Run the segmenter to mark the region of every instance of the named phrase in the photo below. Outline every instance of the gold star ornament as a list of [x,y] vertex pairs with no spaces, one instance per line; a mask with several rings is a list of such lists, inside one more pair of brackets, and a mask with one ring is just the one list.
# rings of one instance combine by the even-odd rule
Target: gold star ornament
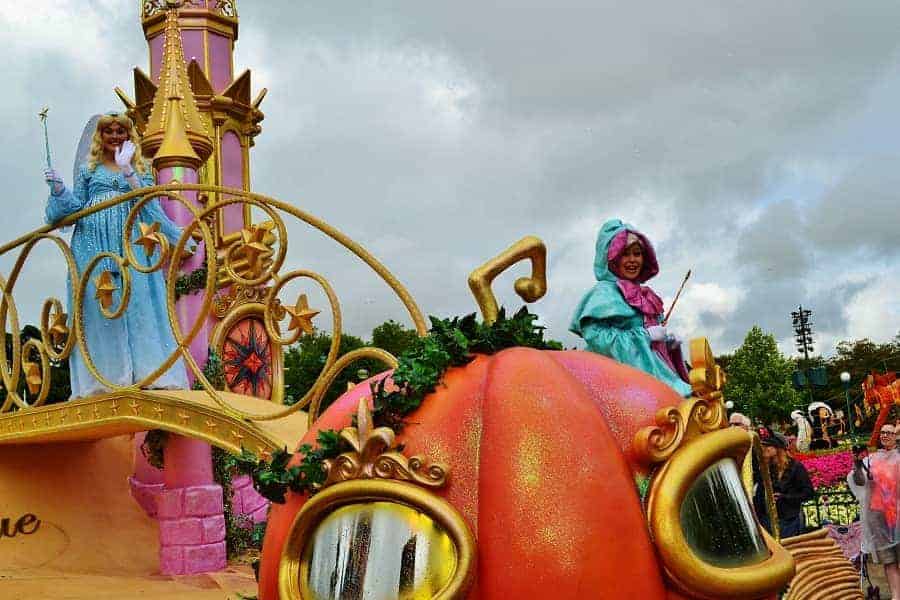
[[285,307],[285,310],[291,317],[290,323],[288,327],[291,332],[299,328],[303,334],[312,335],[315,328],[311,321],[321,311],[313,310],[309,307],[306,294],[301,294],[298,299],[294,307]]
[[60,346],[64,344],[69,334],[69,329],[67,326],[68,313],[58,313],[54,315],[53,320],[48,332],[50,336],[52,343],[57,346]]
[[247,267],[250,273],[251,277],[257,277],[262,269],[262,257],[269,253],[270,249],[265,242],[265,238],[268,232],[266,228],[255,225],[249,228],[242,229],[241,233],[242,241],[241,249],[247,262]]
[[151,224],[139,223],[140,235],[134,242],[135,244],[143,247],[146,257],[149,258],[154,254],[156,248],[160,243],[159,235],[160,227],[159,221]]
[[23,364],[25,375],[25,380],[30,394],[37,394],[40,390],[42,381],[42,377],[39,365],[37,363],[29,361],[24,361]]
[[113,293],[118,289],[113,280],[113,274],[109,271],[103,271],[99,276],[94,279],[96,290],[95,297],[104,309],[108,309],[112,305],[113,299]]

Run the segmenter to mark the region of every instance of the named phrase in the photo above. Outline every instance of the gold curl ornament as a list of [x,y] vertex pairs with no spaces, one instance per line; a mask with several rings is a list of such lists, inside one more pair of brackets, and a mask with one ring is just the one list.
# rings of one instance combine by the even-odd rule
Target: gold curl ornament
[[666,407],[659,410],[656,415],[656,425],[643,428],[636,433],[633,443],[635,454],[641,463],[649,465],[667,461],[684,443],[702,434],[711,432],[725,427],[724,406],[720,398],[705,398],[691,397],[685,399],[676,407]]
[[685,431],[685,420],[678,408],[667,407],[657,411],[655,417],[656,425],[640,429],[635,436],[634,447],[640,461],[646,464],[653,464],[667,460],[681,444]]
[[[263,202],[249,198],[230,198],[216,204],[215,208],[220,209],[231,204],[239,203],[247,207],[257,207],[268,215],[270,221],[244,228],[238,237],[227,249],[224,255],[223,268],[232,281],[240,285],[250,287],[263,284],[274,276],[280,269],[286,257],[287,245],[287,231],[282,218],[269,206]],[[245,277],[237,267],[239,255],[249,276]],[[277,243],[277,247],[273,254],[271,247]]]
[[8,412],[14,404],[20,407],[21,401],[17,394],[18,384],[21,374],[22,342],[18,334],[8,336],[6,325],[8,315],[11,321],[13,331],[20,332],[17,308],[11,294],[8,290],[7,281],[0,277],[0,288],[2,288],[2,297],[0,297],[0,323],[2,323],[2,332],[4,339],[11,338],[12,346],[12,360],[8,357],[5,343],[0,344],[0,375],[7,393],[2,406],[0,412]]
[[726,427],[726,413],[721,390],[724,383],[724,374],[719,366],[715,364],[708,341],[704,338],[697,338],[690,341],[692,367],[690,378],[696,395],[685,399],[674,407],[662,407],[655,415],[656,425],[643,428],[636,433],[633,443],[635,454],[640,462],[649,465],[667,461],[684,443],[696,436]]
[[546,270],[546,259],[547,251],[544,242],[535,236],[526,236],[495,257],[491,259],[473,271],[468,278],[469,287],[475,298],[486,324],[494,323],[499,315],[499,306],[491,286],[495,278],[514,264],[527,259],[531,261],[532,273],[530,277],[523,277],[516,280],[514,286],[516,293],[527,303],[535,302],[546,294],[547,289]]
[[[7,394],[0,408],[0,413],[9,411],[15,406],[22,408],[42,405],[49,391],[49,359],[62,360],[70,355],[74,341],[72,336],[68,336],[67,315],[63,313],[61,302],[53,297],[44,301],[42,314],[49,318],[49,312],[55,308],[54,325],[48,329],[45,317],[41,321],[41,343],[29,340],[24,348],[20,336],[18,313],[13,296],[13,289],[32,249],[43,240],[49,240],[60,250],[67,264],[69,285],[75,289],[74,275],[77,271],[71,250],[65,242],[57,236],[42,231],[23,240],[24,244],[7,280],[0,279],[0,334],[7,338],[7,319],[9,318],[15,335],[11,335],[12,357],[7,356],[5,344],[0,344],[0,376]],[[16,391],[24,369],[28,392],[39,396],[29,404]],[[64,333],[66,338],[62,350],[56,352],[51,330],[58,335]],[[34,362],[30,356],[37,353],[39,363]]]
[[[143,197],[130,210],[123,228],[123,250],[130,266],[140,273],[149,274],[161,269],[170,255],[170,245],[168,240],[160,231],[160,223],[154,222],[149,224],[142,222],[137,223],[140,234],[136,239],[131,240],[131,234],[135,226],[135,222],[144,206],[156,197],[151,195]],[[146,267],[134,254],[133,244],[142,246],[146,259],[150,259],[155,252],[159,246],[159,258]]]
[[322,400],[328,389],[340,373],[355,361],[367,358],[371,358],[382,361],[389,369],[395,369],[398,364],[396,357],[382,349],[374,347],[362,347],[349,352],[340,357],[331,368],[322,374],[311,389],[312,397],[308,413],[308,426],[312,427],[319,415]]
[[396,434],[388,427],[373,428],[372,416],[368,404],[369,398],[361,398],[358,404],[356,426],[344,428],[340,433],[340,437],[354,449],[335,458],[325,460],[323,466],[326,476],[322,488],[341,482],[358,479],[393,479],[412,482],[430,488],[439,488],[446,484],[448,475],[448,467],[440,463],[426,464],[421,456],[407,457],[393,449]]
[[[22,367],[25,374],[26,387],[29,393],[38,396],[29,403],[22,399],[16,394],[13,399],[20,408],[29,408],[41,406],[46,400],[50,390],[50,364],[47,352],[42,342],[34,339],[28,339],[23,346]],[[40,364],[34,362],[29,358],[35,354],[39,357]]]
[[[268,291],[265,300],[266,307],[265,320],[266,331],[272,341],[285,347],[296,342],[304,333],[311,334],[311,318],[319,313],[309,308],[305,293],[300,296],[294,306],[285,308],[283,303],[278,300],[278,295],[286,284],[293,280],[302,278],[311,279],[318,283],[327,296],[332,313],[332,341],[339,341],[342,330],[342,320],[339,300],[330,283],[322,276],[314,272],[306,270],[295,270],[276,278],[275,283]],[[294,332],[288,337],[282,337],[276,326],[276,321],[284,318],[287,314],[292,317],[288,329]],[[327,357],[324,371],[331,367],[336,357],[338,348],[332,346]]]

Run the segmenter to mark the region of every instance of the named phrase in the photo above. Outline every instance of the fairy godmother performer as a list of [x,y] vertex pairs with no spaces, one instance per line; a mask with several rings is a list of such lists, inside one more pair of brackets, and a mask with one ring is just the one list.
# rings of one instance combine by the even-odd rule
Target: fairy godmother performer
[[[111,271],[116,290],[113,295],[114,307],[120,302],[122,280],[118,264],[110,259],[102,259],[93,270],[83,301],[83,330],[91,358],[101,374],[115,385],[127,386],[142,380],[162,365],[176,347],[166,308],[166,285],[161,270],[145,275],[132,271],[130,300],[123,317],[114,320],[105,318],[95,297],[95,278],[104,270]],[[56,170],[48,169],[44,174],[52,191],[46,207],[46,222],[53,224],[68,216],[135,189],[155,185],[151,169],[141,155],[137,132],[131,119],[124,114],[108,113],[93,117],[86,125],[76,157],[74,172],[74,189],[69,190]],[[123,232],[129,212],[140,199],[134,198],[81,218],[75,223],[71,241],[71,249],[81,278],[89,263],[100,252],[110,252],[123,257]],[[80,352],[73,352],[70,358],[71,397],[83,397],[108,391],[89,371]],[[139,236],[137,222],[160,224],[159,231],[174,246],[182,232],[162,211],[155,198],[145,204],[129,237],[133,241]],[[188,387],[186,373],[180,361],[149,385],[155,388],[183,389]],[[147,267],[158,261],[158,247],[150,257],[139,251],[132,254]],[[69,313],[73,314],[73,291],[69,289]]]
[[647,237],[630,225],[615,219],[604,223],[597,237],[594,273],[598,283],[582,298],[569,329],[584,339],[589,349],[640,369],[663,381],[683,396],[690,396],[691,390],[678,339],[669,333],[660,322],[663,317],[663,301],[649,287],[642,285],[657,274],[659,269],[654,249]]

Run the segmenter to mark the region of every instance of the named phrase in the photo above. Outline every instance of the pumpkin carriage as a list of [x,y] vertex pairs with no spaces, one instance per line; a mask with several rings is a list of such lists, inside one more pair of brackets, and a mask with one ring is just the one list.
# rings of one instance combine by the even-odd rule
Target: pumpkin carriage
[[[524,598],[774,598],[800,572],[787,597],[848,598],[859,595],[855,572],[820,532],[792,539],[789,551],[760,526],[752,508],[752,462],[761,449],[756,435],[727,426],[721,390],[725,379],[704,338],[691,341],[693,397],[685,399],[650,375],[591,352],[514,347],[475,356],[469,363],[446,370],[436,388],[400,423],[374,424],[386,389],[410,389],[392,381],[393,372],[385,372],[349,390],[317,418],[315,406],[310,413],[311,427],[300,442],[308,457],[314,445],[339,431],[344,446],[321,463],[325,478],[271,506],[260,571],[260,598]],[[532,259],[533,277],[518,279],[516,289],[525,300],[535,300],[545,292],[545,246],[535,238],[526,238],[473,273],[469,281],[488,324],[504,318],[490,289],[492,279],[517,260]],[[770,511],[774,512],[770,482],[764,477]],[[291,460],[295,466],[307,462],[300,453]],[[812,564],[820,576],[808,576]]]

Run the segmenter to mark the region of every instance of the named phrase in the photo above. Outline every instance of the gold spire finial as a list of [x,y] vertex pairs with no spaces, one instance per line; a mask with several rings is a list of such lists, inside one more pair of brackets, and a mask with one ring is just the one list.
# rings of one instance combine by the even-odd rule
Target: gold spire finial
[[212,154],[213,146],[205,124],[197,107],[186,68],[180,30],[178,23],[178,8],[183,4],[182,0],[166,0],[167,12],[163,55],[159,83],[153,102],[153,107],[144,133],[143,148],[146,155],[153,156],[154,167],[158,169],[169,167],[184,166],[196,169]]

